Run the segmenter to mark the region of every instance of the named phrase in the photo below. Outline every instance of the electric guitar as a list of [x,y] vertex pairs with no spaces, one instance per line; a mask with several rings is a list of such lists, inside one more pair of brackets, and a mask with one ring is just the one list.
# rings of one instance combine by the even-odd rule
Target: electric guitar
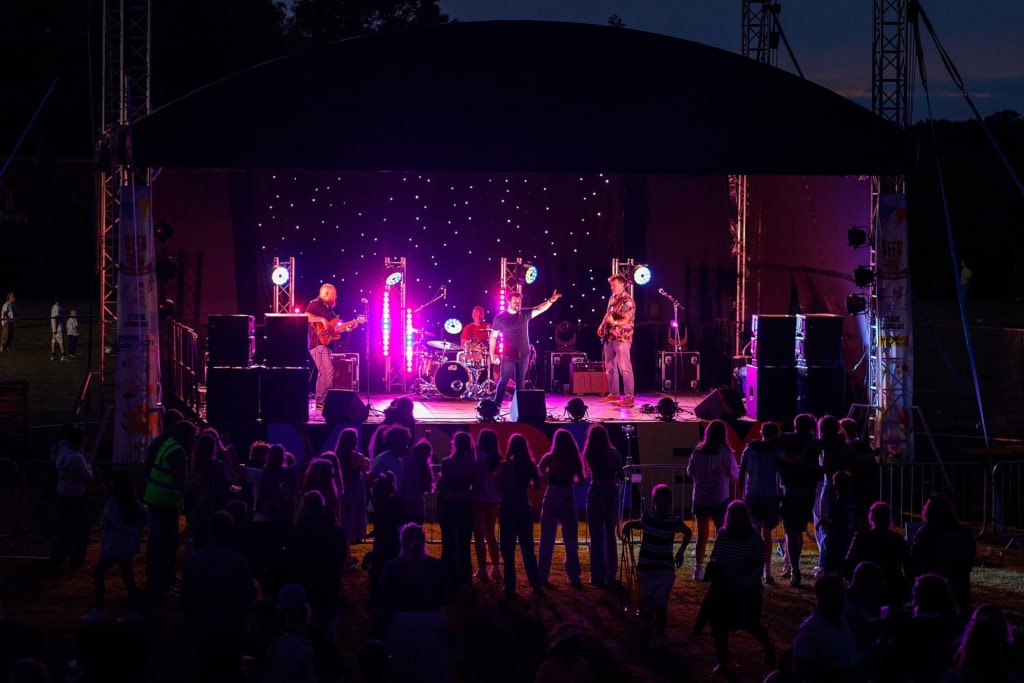
[[354,329],[366,321],[366,315],[360,315],[355,319],[343,322],[335,318],[327,323],[319,322],[313,323],[320,344],[327,345],[339,339],[342,333],[348,332]]
[[597,329],[597,335],[602,342],[608,341],[610,329],[611,326],[608,320],[608,315],[611,315],[614,320],[618,320],[620,318],[613,313],[607,314]]

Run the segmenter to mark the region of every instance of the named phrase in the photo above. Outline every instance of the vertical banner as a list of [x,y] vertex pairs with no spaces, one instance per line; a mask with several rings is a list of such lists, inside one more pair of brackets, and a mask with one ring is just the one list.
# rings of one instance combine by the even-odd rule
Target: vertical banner
[[879,207],[876,274],[878,355],[877,379],[882,409],[879,430],[879,445],[886,459],[913,460],[913,359],[910,286],[908,259],[908,229],[905,193],[884,193],[879,196]]
[[143,462],[147,445],[157,433],[157,406],[161,403],[159,377],[159,336],[151,191],[149,187],[128,187],[121,189],[118,260],[117,339],[115,382],[114,461],[136,463]]

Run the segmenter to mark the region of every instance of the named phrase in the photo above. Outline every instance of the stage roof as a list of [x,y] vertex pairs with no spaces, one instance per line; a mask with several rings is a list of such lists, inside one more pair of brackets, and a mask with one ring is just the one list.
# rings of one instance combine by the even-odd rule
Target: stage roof
[[836,93],[782,71],[729,52],[677,38],[606,26],[547,22],[499,21],[447,24],[357,37],[265,63],[200,89],[151,113],[132,127],[135,164],[153,167],[545,172],[679,174],[720,174],[883,175],[908,173],[916,160],[916,147],[910,135]]

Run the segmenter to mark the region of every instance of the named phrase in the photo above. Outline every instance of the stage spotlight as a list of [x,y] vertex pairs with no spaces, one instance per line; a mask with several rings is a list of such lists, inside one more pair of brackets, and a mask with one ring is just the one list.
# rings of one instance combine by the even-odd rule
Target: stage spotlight
[[645,264],[637,264],[632,271],[632,278],[635,283],[642,286],[647,284],[650,282],[652,275],[650,268]]
[[854,280],[858,287],[862,287],[863,288],[871,286],[875,281],[875,274],[869,267],[863,266],[858,266],[854,272]]
[[391,266],[387,268],[387,274],[385,280],[385,285],[390,286],[398,285],[402,281],[403,275],[400,266]]
[[491,399],[483,399],[478,404],[476,410],[479,416],[478,421],[484,423],[494,423],[500,411],[499,407],[495,401]]
[[463,326],[462,322],[456,318],[449,318],[444,323],[444,328],[447,333],[452,334],[457,334],[461,333]]
[[527,263],[525,266],[524,280],[526,284],[532,284],[536,281],[538,274],[538,270],[536,266],[531,263]]
[[555,338],[556,347],[562,351],[571,350],[575,348],[577,338],[575,325],[571,321],[563,320],[558,323],[556,327]]
[[588,417],[588,408],[582,398],[575,397],[566,404],[565,410],[571,418],[573,422],[582,422]]
[[281,287],[285,286],[288,282],[290,277],[289,269],[285,266],[279,265],[272,270],[271,276],[271,280],[274,285]]
[[865,245],[868,239],[868,235],[866,231],[853,225],[848,231],[848,242],[850,247],[857,248]]
[[672,421],[679,409],[677,403],[668,397],[661,398],[656,407],[657,412],[660,420],[665,421]]
[[153,228],[156,239],[161,242],[166,242],[172,238],[174,233],[174,227],[162,219],[158,219],[154,224]]
[[846,306],[847,312],[851,315],[857,315],[865,313],[867,309],[867,302],[864,296],[855,293],[848,296],[846,300]]
[[165,298],[158,303],[158,315],[159,319],[166,319],[171,317],[175,314],[176,306],[175,302],[171,299]]

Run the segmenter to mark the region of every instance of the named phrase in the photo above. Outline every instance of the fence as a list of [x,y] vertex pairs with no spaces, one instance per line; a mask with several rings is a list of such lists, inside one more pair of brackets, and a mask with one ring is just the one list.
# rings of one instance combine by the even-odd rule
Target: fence
[[194,329],[172,320],[169,321],[168,334],[169,351],[164,355],[166,360],[164,386],[171,394],[195,415],[200,414],[200,386],[205,380],[200,374],[204,365],[200,356],[198,335]]

